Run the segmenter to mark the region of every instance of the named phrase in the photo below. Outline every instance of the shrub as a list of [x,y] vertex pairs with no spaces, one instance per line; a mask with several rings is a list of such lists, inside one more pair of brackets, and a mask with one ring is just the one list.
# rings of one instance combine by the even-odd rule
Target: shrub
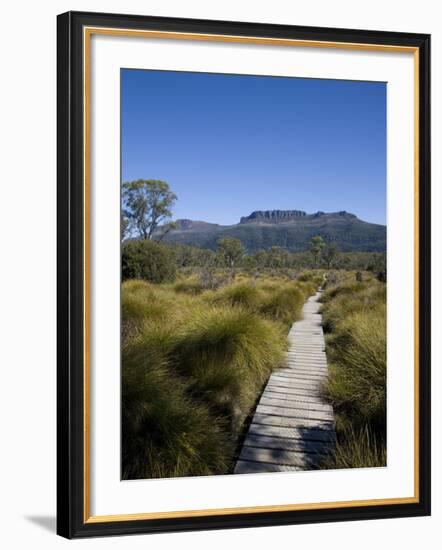
[[134,240],[123,243],[122,250],[122,276],[123,280],[130,279],[141,279],[155,283],[159,283],[173,281],[176,275],[176,267],[173,252],[167,246],[151,240]]

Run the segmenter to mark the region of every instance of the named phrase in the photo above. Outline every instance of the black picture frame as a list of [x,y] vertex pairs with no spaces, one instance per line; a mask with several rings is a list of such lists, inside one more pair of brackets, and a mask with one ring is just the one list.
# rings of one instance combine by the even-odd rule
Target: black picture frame
[[[422,516],[430,514],[430,133],[430,36],[426,34],[401,33],[235,22],[76,12],[69,12],[58,16],[57,67],[58,98],[57,103],[57,177],[58,183],[57,260],[58,282],[57,288],[58,314],[57,340],[58,344],[57,401],[58,424],[57,433],[57,533],[68,538],[211,529],[235,528],[368,519]],[[85,27],[101,27],[256,37],[264,37],[312,41],[403,46],[415,48],[419,59],[419,174],[418,234],[419,252],[419,352],[419,497],[416,502],[408,503],[339,507],[313,510],[269,511],[236,514],[232,513],[197,517],[182,517],[90,522],[85,516],[84,406],[85,394],[84,363],[84,236],[85,218],[83,188],[84,166],[84,120],[83,52]]]

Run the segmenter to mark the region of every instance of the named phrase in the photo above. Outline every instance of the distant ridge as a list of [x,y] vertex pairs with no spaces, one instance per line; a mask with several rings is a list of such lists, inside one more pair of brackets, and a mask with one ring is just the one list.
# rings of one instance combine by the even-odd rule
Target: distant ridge
[[283,221],[287,222],[295,219],[302,218],[307,216],[306,212],[299,210],[269,210],[265,211],[253,211],[250,215],[245,217],[241,217],[240,223],[251,223],[268,222],[277,223]]
[[296,252],[308,250],[311,238],[317,235],[323,236],[324,241],[334,243],[342,252],[384,252],[386,248],[386,226],[362,221],[355,215],[346,211],[328,213],[320,211],[309,214],[301,210],[266,210],[253,212],[241,218],[238,224],[226,226],[207,222],[186,219],[176,220],[174,229],[167,234],[164,240],[172,242],[190,245],[215,250],[219,239],[225,237],[232,237],[240,240],[249,253],[277,246],[289,251]]
[[321,211],[312,214],[308,214],[304,211],[298,210],[269,210],[265,211],[254,211],[248,216],[240,218],[240,223],[286,223],[302,221],[306,219],[313,219],[324,216],[343,216],[352,218],[356,218],[356,216],[345,211],[340,211],[336,213],[331,213],[327,214]]

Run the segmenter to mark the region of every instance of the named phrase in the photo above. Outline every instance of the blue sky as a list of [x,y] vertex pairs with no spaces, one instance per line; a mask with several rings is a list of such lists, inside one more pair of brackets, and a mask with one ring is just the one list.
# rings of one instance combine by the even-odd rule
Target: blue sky
[[386,83],[155,71],[123,69],[122,74],[122,181],[138,179],[159,179],[167,181],[178,197],[173,219],[186,218],[225,224],[237,223],[240,217],[257,210],[280,209],[299,209],[309,212],[346,210],[367,221],[385,224],[386,199]]

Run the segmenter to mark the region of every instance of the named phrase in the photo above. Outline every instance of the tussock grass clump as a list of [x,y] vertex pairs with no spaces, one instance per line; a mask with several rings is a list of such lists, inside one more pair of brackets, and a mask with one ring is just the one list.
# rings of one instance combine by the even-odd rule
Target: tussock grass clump
[[281,322],[288,328],[292,323],[301,318],[302,314],[302,308],[306,298],[308,295],[299,287],[294,284],[287,284],[269,295],[260,308],[262,314],[271,319]]
[[310,296],[316,293],[317,289],[318,289],[318,285],[310,281],[311,282],[297,282],[297,284],[298,288],[302,291],[305,296],[306,297]]
[[185,382],[174,375],[169,363],[174,338],[154,325],[145,328],[134,342],[123,349],[122,392],[122,479],[156,478],[195,475],[208,475],[227,472],[229,465],[229,461],[232,451],[232,445],[221,421],[210,413],[208,407],[201,403],[196,403],[189,397]]
[[367,424],[365,426],[356,431],[350,426],[345,432],[345,437],[341,437],[337,443],[333,453],[326,456],[324,461],[320,466],[325,469],[342,469],[355,468],[378,467],[383,467],[387,465],[386,447],[385,442],[376,437]]
[[263,299],[263,295],[260,289],[246,282],[235,284],[225,287],[213,295],[212,302],[216,304],[221,304],[235,306],[240,306],[250,310],[257,310]]
[[372,281],[363,283],[346,283],[336,287],[332,287],[322,293],[321,301],[324,305],[321,310],[323,315],[323,328],[326,333],[332,332],[340,322],[345,320],[351,314],[358,311],[368,309],[379,303],[385,303],[386,299],[386,285],[373,280]]
[[141,282],[143,281],[128,281],[122,284],[122,315],[124,319],[129,319],[139,324],[146,320],[155,321],[159,323],[175,323],[184,320],[187,315],[196,307],[200,307],[204,302],[191,295],[175,293],[172,286],[166,285],[157,285]]
[[366,288],[365,284],[361,282],[351,282],[347,281],[342,284],[338,284],[334,286],[331,286],[322,292],[321,301],[322,303],[326,303],[338,296],[351,296]]
[[367,422],[371,425],[382,428],[385,422],[386,406],[386,341],[385,304],[381,304],[368,311],[351,313],[346,320],[341,323],[339,334],[335,336],[331,343],[330,356],[332,362],[330,376],[326,389],[326,394],[337,412],[343,413],[352,419],[353,424],[363,424]]
[[176,282],[173,286],[173,290],[178,293],[182,293],[186,294],[195,295],[201,294],[205,290],[201,281],[194,279],[188,279]]
[[386,286],[371,277],[359,282],[348,280],[326,290],[322,298],[323,304],[322,309],[324,330],[329,333],[326,338],[327,354],[330,364],[328,380],[323,389],[324,395],[332,404],[337,415],[337,428],[338,444],[329,462],[337,467],[356,467],[385,465],[386,441]]
[[123,283],[121,304],[122,312],[122,335],[123,343],[136,336],[140,328],[144,322],[150,320],[159,323],[170,323],[171,319],[180,315],[184,311],[177,306],[177,302],[172,293],[169,292],[160,286],[137,280],[133,280]]
[[322,284],[324,280],[323,277],[323,272],[320,270],[307,270],[302,272],[298,275],[297,280],[301,282],[310,282],[314,284],[316,288]]
[[198,312],[188,321],[183,337],[176,349],[176,368],[180,374],[191,380],[192,393],[208,404],[215,414],[228,418],[233,430],[236,431],[254,403],[257,393],[268,377],[271,371],[281,363],[286,347],[285,335],[279,326],[241,308],[223,308],[218,307]]
[[280,289],[281,285],[285,285],[285,281],[280,280],[276,280],[273,278],[264,278],[266,279],[259,280],[257,286],[258,288],[267,293],[274,292]]

